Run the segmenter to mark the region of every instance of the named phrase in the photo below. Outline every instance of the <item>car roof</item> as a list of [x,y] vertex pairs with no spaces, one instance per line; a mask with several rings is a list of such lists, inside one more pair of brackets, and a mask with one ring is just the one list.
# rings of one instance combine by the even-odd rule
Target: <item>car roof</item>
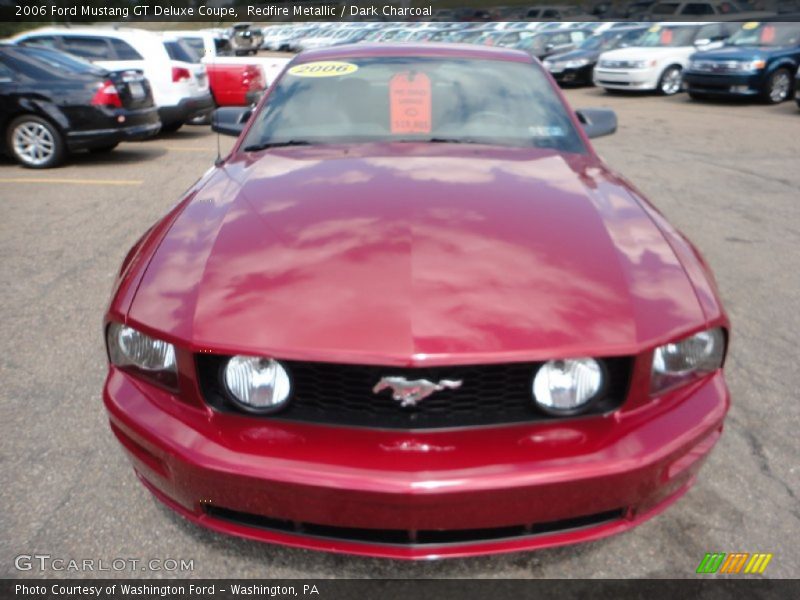
[[102,27],[44,27],[26,31],[16,35],[14,38],[25,37],[31,35],[68,35],[91,36],[113,36],[127,39],[147,37],[151,39],[159,37],[156,33],[141,29],[121,27],[120,28]]
[[398,57],[429,57],[501,60],[516,62],[533,62],[532,56],[522,51],[504,48],[452,43],[422,43],[409,42],[401,43],[348,44],[334,47],[303,51],[295,60],[299,62],[305,62],[325,60],[336,60],[345,58]]

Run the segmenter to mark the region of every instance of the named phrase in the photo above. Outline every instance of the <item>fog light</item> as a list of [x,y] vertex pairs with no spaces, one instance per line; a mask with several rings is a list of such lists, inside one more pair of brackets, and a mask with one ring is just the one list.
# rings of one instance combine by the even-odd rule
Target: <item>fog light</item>
[[534,398],[540,408],[551,414],[566,415],[579,413],[586,409],[591,401],[596,397],[602,388],[604,378],[602,366],[595,359],[589,358],[570,359],[550,361],[541,366],[534,377],[533,386],[533,392]]
[[289,376],[285,368],[277,361],[267,358],[243,356],[235,356],[229,360],[224,373],[224,381],[227,388],[239,407],[251,412],[273,412],[282,408],[287,404],[291,389]]

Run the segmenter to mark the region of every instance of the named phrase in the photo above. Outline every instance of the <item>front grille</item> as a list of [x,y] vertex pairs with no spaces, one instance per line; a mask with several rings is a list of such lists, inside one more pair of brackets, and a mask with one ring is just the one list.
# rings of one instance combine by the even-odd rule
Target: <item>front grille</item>
[[598,65],[600,68],[611,69],[633,69],[642,68],[639,61],[611,60],[601,60]]
[[624,510],[620,509],[572,518],[539,523],[514,525],[494,528],[439,530],[419,530],[352,528],[291,521],[231,510],[206,504],[205,511],[210,517],[239,525],[271,531],[338,540],[398,546],[427,546],[513,539],[539,535],[557,533],[601,525],[623,519]]
[[698,60],[692,62],[689,67],[691,71],[710,73],[720,73],[724,74],[733,73],[742,73],[741,66],[738,61],[720,61]]
[[[510,363],[506,364],[412,368],[291,361],[281,361],[289,373],[293,388],[292,396],[286,408],[280,412],[253,418],[287,420],[337,425],[405,429],[422,429],[476,426],[558,419],[537,409],[531,394],[532,379],[541,363]],[[437,382],[446,379],[463,381],[460,388],[439,390],[413,407],[401,407],[388,389],[374,395],[373,388],[383,376],[401,376],[410,380],[421,379]],[[223,379],[223,373],[229,357],[201,354],[196,356],[199,382],[206,401],[217,410],[225,412],[241,412],[230,398]],[[631,358],[604,358],[607,385],[584,415],[607,413],[619,407],[627,396],[632,364]]]

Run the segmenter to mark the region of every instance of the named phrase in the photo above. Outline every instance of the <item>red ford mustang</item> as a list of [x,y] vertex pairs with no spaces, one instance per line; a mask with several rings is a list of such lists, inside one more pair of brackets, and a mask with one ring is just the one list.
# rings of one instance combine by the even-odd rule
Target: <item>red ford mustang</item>
[[607,110],[572,111],[540,64],[521,52],[477,47],[362,45],[303,53],[291,63],[257,109],[219,109],[214,128],[240,136],[231,154],[199,180],[171,212],[147,232],[125,258],[106,317],[105,330],[110,366],[103,395],[113,431],[127,452],[139,477],[157,498],[192,521],[225,533],[298,547],[394,558],[426,559],[524,550],[595,539],[629,529],[661,511],[687,491],[721,431],[730,400],[722,370],[730,328],[708,267],[698,253],[632,186],[598,159],[588,138],[614,132],[617,118]]

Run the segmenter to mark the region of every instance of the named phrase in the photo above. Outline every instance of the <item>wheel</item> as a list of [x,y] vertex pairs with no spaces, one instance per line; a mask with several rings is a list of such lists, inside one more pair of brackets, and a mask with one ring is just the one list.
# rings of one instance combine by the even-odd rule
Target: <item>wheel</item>
[[116,148],[120,144],[117,142],[112,144],[108,144],[104,146],[90,148],[89,151],[91,153],[102,153],[109,152]]
[[763,94],[764,100],[771,104],[778,104],[789,98],[792,85],[792,81],[790,73],[785,69],[778,69],[769,76],[766,83]]
[[183,123],[181,122],[172,122],[170,123],[163,123],[161,128],[161,132],[170,133],[178,131],[182,127]]
[[659,80],[657,90],[661,95],[670,96],[680,92],[682,88],[682,70],[680,66],[676,65],[671,65],[664,70]]
[[54,167],[62,163],[67,153],[63,137],[59,130],[47,120],[33,115],[23,115],[13,120],[8,127],[6,134],[6,140],[8,148],[13,157],[24,167],[41,169]]

